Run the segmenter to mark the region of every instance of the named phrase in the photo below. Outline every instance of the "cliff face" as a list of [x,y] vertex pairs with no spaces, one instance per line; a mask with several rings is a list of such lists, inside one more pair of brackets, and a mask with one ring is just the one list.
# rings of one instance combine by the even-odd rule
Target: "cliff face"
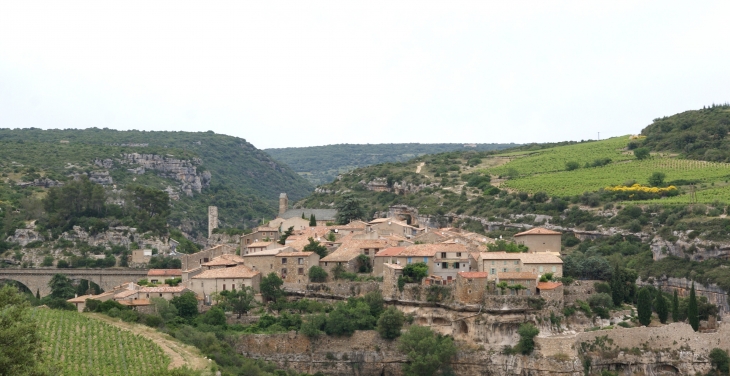
[[147,154],[131,153],[129,154],[123,154],[120,163],[125,164],[137,165],[139,167],[128,169],[128,170],[137,174],[144,174],[146,170],[152,170],[157,172],[160,176],[177,180],[181,182],[181,189],[187,196],[192,196],[194,192],[201,193],[202,188],[210,186],[211,176],[210,172],[206,171],[199,173],[196,167],[202,161],[196,157],[191,160],[184,160],[153,154]]
[[[717,305],[720,316],[730,311],[730,305],[727,298],[727,292],[715,284],[704,285],[695,282],[695,288],[697,295],[707,297],[710,303]],[[673,293],[674,290],[677,290],[680,297],[688,297],[691,289],[692,281],[685,278],[669,278],[665,277],[663,278],[654,280],[652,285],[666,292]],[[637,286],[640,287],[651,284],[646,281],[637,280]]]

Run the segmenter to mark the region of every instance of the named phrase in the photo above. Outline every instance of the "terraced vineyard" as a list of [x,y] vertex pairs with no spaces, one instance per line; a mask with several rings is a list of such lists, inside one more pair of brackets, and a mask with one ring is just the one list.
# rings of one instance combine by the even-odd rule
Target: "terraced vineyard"
[[60,365],[62,375],[146,375],[155,370],[166,369],[170,361],[161,348],[148,339],[93,319],[88,318],[76,312],[62,311],[46,309],[35,309],[32,314],[39,324],[39,330],[44,341],[44,353]]
[[[533,193],[540,191],[544,191],[551,195],[579,195],[585,192],[591,192],[609,186],[622,184],[632,179],[641,184],[647,184],[650,176],[655,172],[662,172],[666,174],[666,181],[681,180],[698,180],[708,183],[730,179],[730,164],[691,160],[664,158],[657,158],[643,161],[634,160],[621,163],[613,163],[604,167],[584,168],[572,171],[564,171],[534,175],[507,181],[504,186],[521,191]],[[680,199],[686,202],[687,198],[679,196],[673,199]],[[718,188],[719,194],[729,188]],[[705,195],[709,199],[710,195]]]
[[566,170],[566,162],[577,162],[581,167],[598,159],[610,158],[614,162],[626,161],[635,159],[634,154],[624,150],[629,142],[629,136],[623,136],[599,141],[582,143],[546,149],[530,153],[525,156],[518,156],[526,152],[504,154],[504,156],[515,156],[516,158],[507,164],[487,170],[492,175],[504,175],[511,169],[515,169],[521,175],[528,175]]

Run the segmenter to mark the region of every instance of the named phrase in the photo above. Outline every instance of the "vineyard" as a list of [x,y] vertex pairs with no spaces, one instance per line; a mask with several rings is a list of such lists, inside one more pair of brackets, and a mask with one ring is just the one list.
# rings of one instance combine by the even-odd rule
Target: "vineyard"
[[46,309],[35,309],[32,314],[39,324],[39,330],[44,342],[44,353],[53,360],[59,363],[62,375],[146,375],[155,370],[166,369],[170,361],[161,348],[148,339],[93,319],[88,318],[76,312],[62,311]]
[[[528,175],[566,170],[566,162],[577,162],[581,167],[598,159],[610,158],[614,162],[636,159],[633,154],[624,150],[629,142],[629,136],[622,136],[594,142],[585,142],[577,144],[557,147],[533,152],[523,157],[518,157],[506,164],[495,168],[489,169],[488,172],[493,175],[505,175],[510,169],[514,169],[521,175]],[[515,152],[510,154],[514,156]]]
[[[521,191],[533,193],[540,191],[544,191],[551,195],[565,196],[570,195],[579,195],[585,192],[591,192],[610,186],[620,185],[633,180],[640,184],[647,184],[649,177],[655,172],[662,172],[666,174],[666,182],[677,180],[697,180],[707,184],[714,182],[724,182],[730,179],[730,164],[668,158],[654,158],[641,161],[635,160],[618,163],[612,163],[604,167],[582,168],[577,170],[538,174],[507,181],[504,186]],[[713,202],[716,198],[726,202],[730,195],[729,188],[717,188],[717,189],[698,192],[696,197],[703,202]],[[687,202],[687,196],[679,196],[666,199],[678,202]]]

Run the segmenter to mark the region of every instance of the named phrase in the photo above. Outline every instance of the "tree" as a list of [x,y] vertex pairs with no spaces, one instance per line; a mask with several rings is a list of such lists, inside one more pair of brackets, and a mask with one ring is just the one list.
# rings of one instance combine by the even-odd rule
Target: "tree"
[[36,299],[40,300],[41,298],[40,293],[38,288],[36,294]]
[[70,279],[66,276],[62,274],[55,274],[51,279],[48,284],[51,290],[51,296],[54,298],[69,299],[74,297],[75,291],[73,287]]
[[521,353],[527,355],[531,353],[534,349],[534,337],[539,334],[539,329],[530,323],[524,323],[519,326],[518,333],[520,335],[520,339],[517,345],[517,350]]
[[283,281],[276,273],[272,272],[267,275],[268,276],[262,278],[260,285],[260,288],[263,299],[267,302],[272,301],[276,301],[283,297],[284,293],[281,287],[283,285]]
[[154,307],[154,311],[166,322],[175,319],[178,315],[178,311],[176,306],[169,301],[163,298],[156,297],[150,299]]
[[324,269],[318,266],[312,266],[309,271],[309,278],[311,282],[324,282],[327,280],[328,274]]
[[439,374],[449,368],[449,362],[456,354],[456,348],[451,338],[435,333],[428,327],[413,325],[399,338],[398,349],[407,356],[407,363],[403,364],[403,371],[406,376],[431,376]]
[[719,348],[713,348],[709,355],[710,362],[713,368],[713,370],[722,375],[727,375],[730,371],[730,357],[726,351]]
[[689,298],[687,313],[688,320],[694,331],[699,331],[699,316],[697,300],[694,284],[693,281],[691,288]]
[[6,285],[0,287],[0,375],[44,375],[48,373],[43,370],[43,364],[37,361],[43,359],[42,350],[42,339],[37,329],[37,323],[32,317],[29,304],[16,288]]
[[407,280],[406,283],[420,283],[422,279],[428,275],[428,264],[421,262],[408,264],[403,270],[403,278]]
[[665,182],[666,174],[662,172],[655,172],[649,177],[648,181],[649,185],[653,187],[661,187],[665,185]]
[[643,160],[649,158],[650,156],[650,152],[648,148],[642,147],[640,148],[634,149],[633,152],[634,156],[639,160]]
[[402,327],[405,321],[405,317],[402,312],[394,307],[390,307],[383,312],[378,320],[376,329],[382,338],[391,340],[396,338],[400,335]]
[[678,322],[679,320],[679,304],[678,293],[676,289],[674,291],[672,302],[672,318],[674,322]]
[[661,323],[666,324],[669,313],[669,308],[666,299],[663,294],[659,291],[655,300],[655,304],[654,304],[656,312]]
[[282,245],[285,245],[286,239],[293,234],[294,228],[295,227],[291,226],[285,231],[283,235],[281,235],[279,240],[278,243]]
[[198,302],[196,297],[193,292],[188,291],[179,296],[172,298],[171,302],[176,308],[180,317],[187,319],[191,319],[198,315]]
[[328,253],[326,246],[322,245],[320,242],[316,241],[311,237],[309,239],[308,237],[309,244],[305,245],[303,249],[304,252],[314,252],[318,254],[320,258],[320,259],[325,257]]
[[224,304],[231,309],[234,313],[238,315],[238,318],[250,311],[255,305],[255,295],[253,289],[250,287],[245,287],[239,290],[234,289],[230,290],[225,290],[220,293],[223,299]]
[[565,167],[567,171],[572,171],[577,169],[580,168],[580,164],[579,163],[574,161],[569,161],[571,162],[566,162]]
[[53,266],[54,257],[50,255],[46,255],[48,256],[45,256],[41,264],[41,266],[45,267],[49,267]]
[[644,287],[639,290],[637,306],[638,315],[638,319],[641,325],[646,326],[650,324],[651,320],[652,311],[651,306],[651,293],[647,287]]
[[226,323],[226,318],[225,313],[221,307],[214,306],[204,314],[200,317],[200,321],[206,324],[214,326],[224,326]]
[[370,273],[372,270],[372,266],[369,257],[363,254],[361,254],[356,258],[357,268],[359,273]]
[[310,216],[309,222],[309,226],[312,227],[316,227],[317,224],[315,215],[312,213]]
[[365,217],[365,213],[363,209],[359,200],[350,195],[346,195],[342,200],[336,207],[337,211],[337,218],[336,216],[337,223],[342,225],[350,223],[351,221],[361,219]]

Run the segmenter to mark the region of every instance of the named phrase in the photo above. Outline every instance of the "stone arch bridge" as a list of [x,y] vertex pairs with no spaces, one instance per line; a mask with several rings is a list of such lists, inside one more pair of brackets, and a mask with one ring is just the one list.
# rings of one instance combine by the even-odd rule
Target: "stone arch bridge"
[[79,280],[84,279],[88,281],[93,282],[100,286],[103,290],[107,291],[126,282],[135,282],[146,277],[149,269],[83,269],[50,268],[46,269],[0,269],[0,280],[12,280],[22,283],[34,293],[39,290],[41,296],[45,296],[51,293],[48,283],[55,274],[62,274],[73,280]]

